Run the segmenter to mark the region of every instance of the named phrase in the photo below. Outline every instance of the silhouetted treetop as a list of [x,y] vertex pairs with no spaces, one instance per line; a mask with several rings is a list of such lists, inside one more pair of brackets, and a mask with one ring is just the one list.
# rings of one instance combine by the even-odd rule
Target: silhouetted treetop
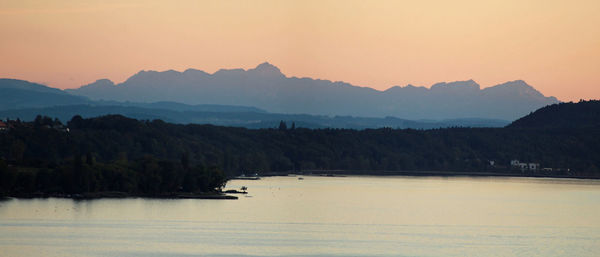
[[584,101],[583,100],[577,103],[570,102],[550,105],[542,108],[524,117],[517,120],[508,126],[510,128],[600,128],[600,101],[596,100]]

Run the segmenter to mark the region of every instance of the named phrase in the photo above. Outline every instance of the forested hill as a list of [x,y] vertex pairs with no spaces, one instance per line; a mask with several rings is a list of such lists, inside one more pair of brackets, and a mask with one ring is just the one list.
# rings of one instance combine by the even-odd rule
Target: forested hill
[[512,128],[600,128],[600,101],[596,100],[591,100],[589,101],[581,101],[577,103],[570,102],[550,105],[542,108],[526,116],[515,121],[507,127]]
[[[507,174],[535,176],[558,176],[592,178],[600,178],[600,128],[559,129],[465,128],[422,130],[385,128],[361,130],[337,129],[312,129],[294,128],[282,122],[279,129],[251,129],[202,125],[183,125],[166,123],[162,121],[140,121],[117,115],[86,119],[75,116],[64,126],[57,120],[39,117],[33,122],[8,121],[8,130],[0,131],[0,193],[45,191],[76,192],[111,190],[152,194],[176,190],[201,191],[218,189],[223,183],[221,169],[228,177],[244,172],[261,173],[279,171],[301,172],[311,170],[338,170],[371,172],[376,175],[382,171],[440,171],[491,174]],[[521,170],[510,166],[511,159],[527,163],[539,163],[539,170]]]

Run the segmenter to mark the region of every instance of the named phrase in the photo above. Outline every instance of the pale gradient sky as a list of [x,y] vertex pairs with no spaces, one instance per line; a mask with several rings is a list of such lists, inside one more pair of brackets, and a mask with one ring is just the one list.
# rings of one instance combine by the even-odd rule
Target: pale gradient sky
[[119,83],[140,70],[183,70],[190,68],[213,72],[221,68],[252,68],[265,60],[279,67],[288,76],[309,77],[341,81],[382,90],[397,85],[413,84],[428,87],[436,82],[473,79],[485,87],[521,78],[548,96],[555,96],[564,101],[584,99],[600,99],[600,0],[550,1],[496,0],[438,1],[218,1],[12,1],[0,0],[0,76],[40,82],[57,88],[73,88],[105,77]]

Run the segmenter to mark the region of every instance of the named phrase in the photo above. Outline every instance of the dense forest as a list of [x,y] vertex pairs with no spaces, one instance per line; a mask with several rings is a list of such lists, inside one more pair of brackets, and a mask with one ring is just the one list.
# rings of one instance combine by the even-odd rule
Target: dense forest
[[[115,191],[151,195],[173,192],[215,192],[223,186],[227,178],[244,173],[303,172],[337,170],[366,174],[387,171],[436,171],[523,175],[596,178],[600,177],[600,128],[587,126],[576,128],[555,127],[457,128],[424,130],[383,128],[361,130],[339,129],[305,129],[281,122],[279,128],[265,129],[251,129],[205,125],[183,125],[166,123],[160,120],[140,121],[116,115],[85,119],[75,115],[65,126],[58,120],[40,116],[32,122],[8,121],[6,129],[0,132],[0,181],[2,194],[11,195],[32,192],[72,193]],[[512,159],[525,163],[538,163],[540,167],[532,170],[511,166]]]
[[582,101],[576,103],[571,102],[549,105],[537,110],[531,114],[517,120],[508,126],[511,128],[590,128],[600,128],[600,100]]
[[[35,196],[42,195],[70,195],[94,192],[119,192],[131,195],[169,197],[185,193],[201,194],[208,193],[218,193],[225,184],[226,178],[222,170],[214,166],[206,166],[191,162],[187,153],[181,153],[178,158],[158,153],[155,148],[149,147],[148,151],[130,152],[133,148],[123,140],[134,140],[138,143],[157,144],[151,137],[158,135],[157,131],[147,131],[142,137],[147,136],[146,141],[130,133],[142,132],[134,127],[142,128],[144,123],[118,116],[106,117],[96,120],[83,120],[78,115],[69,122],[70,128],[51,118],[38,116],[34,122],[9,121],[5,130],[0,132],[0,195]],[[96,129],[84,129],[83,124],[90,125]],[[112,125],[115,129],[104,129]],[[112,194],[118,196],[124,194]]]

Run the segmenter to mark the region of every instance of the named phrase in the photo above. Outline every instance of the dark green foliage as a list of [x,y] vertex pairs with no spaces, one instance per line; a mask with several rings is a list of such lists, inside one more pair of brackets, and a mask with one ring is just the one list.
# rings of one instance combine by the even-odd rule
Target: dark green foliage
[[[115,161],[108,163],[97,163],[90,165],[79,156],[75,156],[74,160],[67,160],[64,164],[53,167],[49,166],[33,167],[14,166],[10,168],[0,162],[1,193],[6,195],[31,193],[35,192],[72,194],[94,192],[115,191],[133,193],[141,195],[157,195],[175,192],[211,192],[224,186],[225,176],[220,170],[212,168],[208,169],[201,166],[195,166],[187,169],[177,162],[165,161],[160,161],[150,156],[145,157],[137,161],[130,163]],[[187,179],[193,183],[188,183]]]
[[279,126],[279,130],[287,130],[287,125],[285,121],[284,123],[283,119],[281,122],[280,120]]
[[572,102],[549,105],[536,111],[531,114],[517,120],[508,126],[511,128],[596,128],[600,127],[600,100],[583,101],[583,100],[577,103]]
[[[158,194],[166,192],[201,192],[212,191],[224,185],[226,178],[243,173],[289,171],[324,170],[368,171],[378,175],[382,171],[428,171],[435,170],[468,172],[512,172],[519,175],[540,175],[590,177],[600,177],[600,127],[589,127],[573,129],[557,128],[457,128],[425,130],[383,128],[362,130],[336,129],[251,129],[205,125],[179,125],[158,121],[139,121],[115,115],[88,119],[75,116],[68,124],[70,132],[46,126],[35,126],[36,122],[26,123],[12,122],[15,128],[0,134],[0,192],[4,194],[26,192],[78,193],[83,192],[118,191],[146,194]],[[539,163],[554,170],[525,173],[510,169],[509,163],[511,159]],[[38,123],[44,124],[49,121],[41,116]],[[490,160],[495,161],[496,166],[489,165]]]
[[[191,162],[188,152],[184,151],[178,154],[182,156],[180,161],[172,157],[182,148],[174,147],[172,152],[164,148],[172,145],[174,139],[164,129],[165,123],[160,121],[150,122],[141,122],[119,116],[111,116],[85,120],[76,115],[69,123],[72,129],[70,133],[54,126],[56,121],[40,116],[32,123],[20,123],[14,122],[15,128],[0,134],[0,195],[20,195],[37,192],[55,194],[69,194],[110,191],[116,191],[147,195],[158,195],[175,192],[212,192],[224,186],[226,178],[221,170],[214,168],[205,168],[201,162]],[[184,187],[184,178],[190,174],[193,178],[193,185]]]

